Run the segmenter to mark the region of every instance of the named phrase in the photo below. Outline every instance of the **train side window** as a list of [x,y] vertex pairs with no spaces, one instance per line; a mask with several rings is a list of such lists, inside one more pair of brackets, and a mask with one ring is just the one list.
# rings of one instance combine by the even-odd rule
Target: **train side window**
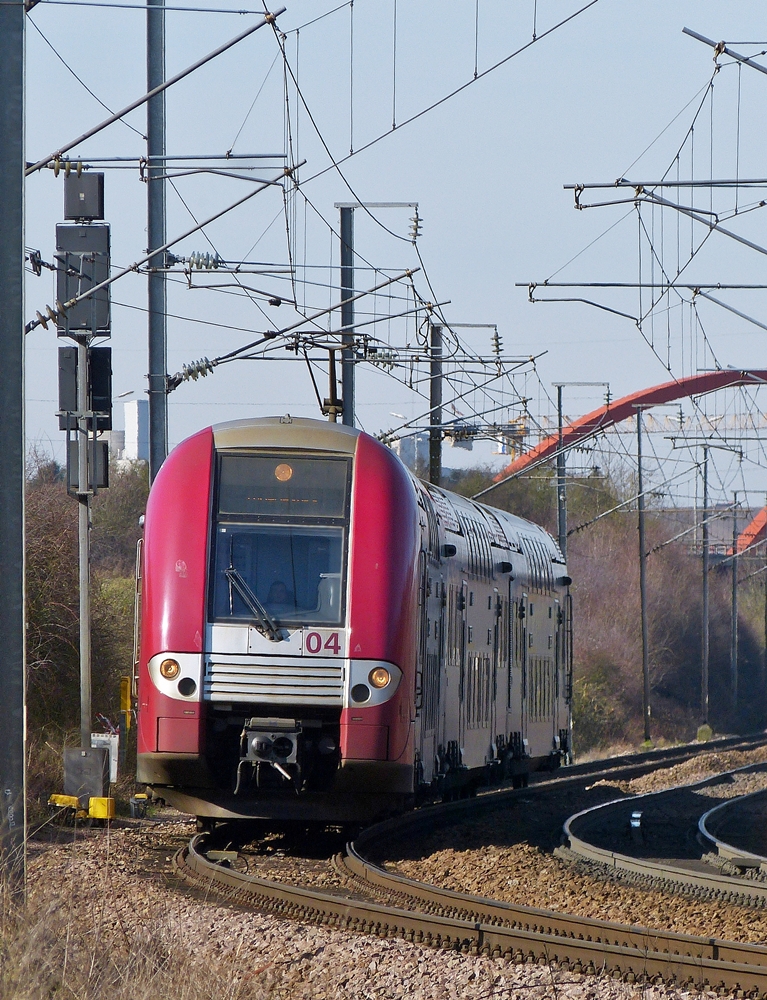
[[534,606],[532,602],[529,605],[529,614],[532,618],[534,610]]
[[474,601],[474,592],[470,590],[469,595],[469,605],[473,607]]

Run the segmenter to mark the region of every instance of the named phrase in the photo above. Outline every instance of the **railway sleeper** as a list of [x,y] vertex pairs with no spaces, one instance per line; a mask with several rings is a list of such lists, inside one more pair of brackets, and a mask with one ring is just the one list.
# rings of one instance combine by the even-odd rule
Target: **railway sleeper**
[[[421,929],[414,931],[398,924],[389,924],[382,920],[361,919],[357,916],[343,915],[315,906],[304,906],[257,892],[254,887],[236,887],[227,885],[218,887],[223,895],[251,901],[263,909],[309,922],[338,926],[381,937],[399,937],[427,947],[503,959],[517,964],[548,965],[583,974],[605,974],[628,983],[664,983],[675,984],[675,976],[670,968],[667,973],[642,971],[637,974],[631,966],[597,967],[593,959],[577,959],[573,961],[546,953],[537,955],[532,949],[526,955],[520,947],[514,951],[508,946],[503,953],[500,944],[491,945],[490,941],[482,941],[482,929],[477,926],[477,937],[461,938]],[[731,995],[758,1000],[767,1000],[767,994],[754,987],[749,990],[743,989],[740,983],[727,985],[721,980],[713,990],[721,995]],[[182,858],[178,858],[176,868],[188,883],[207,891],[214,879],[202,876],[188,866]],[[686,984],[700,990],[711,989],[706,979],[696,979],[690,974]],[[597,944],[603,943],[599,938],[580,934],[578,939],[582,941],[592,940]],[[535,925],[535,931],[554,935],[542,925]]]

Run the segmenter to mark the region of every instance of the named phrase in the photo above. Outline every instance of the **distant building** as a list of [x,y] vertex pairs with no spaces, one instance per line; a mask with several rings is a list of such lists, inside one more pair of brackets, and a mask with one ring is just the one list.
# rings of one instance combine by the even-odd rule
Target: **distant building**
[[125,431],[114,429],[107,433],[110,451],[110,458],[116,460],[122,459],[125,447]]
[[392,441],[391,448],[411,471],[415,471],[418,464],[426,464],[429,460],[429,435],[424,432]]
[[127,461],[149,461],[149,404],[147,399],[125,401],[124,406],[124,420],[125,426],[122,458]]

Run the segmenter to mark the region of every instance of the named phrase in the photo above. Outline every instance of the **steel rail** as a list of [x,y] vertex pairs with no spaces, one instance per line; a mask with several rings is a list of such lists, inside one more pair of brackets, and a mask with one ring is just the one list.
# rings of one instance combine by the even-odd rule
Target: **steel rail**
[[676,883],[728,898],[738,898],[745,903],[761,901],[761,905],[767,905],[767,883],[759,883],[721,874],[716,872],[698,872],[648,859],[631,856],[600,847],[587,840],[589,826],[593,826],[595,819],[611,810],[620,809],[623,814],[634,804],[653,798],[672,795],[682,789],[701,788],[717,782],[725,775],[743,772],[767,766],[763,763],[749,765],[716,774],[702,780],[673,788],[609,801],[574,814],[564,823],[564,832],[570,851],[588,860],[613,868],[669,883]]
[[502,924],[537,933],[546,933],[561,938],[592,941],[609,945],[635,948],[643,953],[682,955],[699,959],[722,960],[748,965],[767,966],[767,947],[632,926],[597,919],[570,915],[481,897],[436,887],[400,876],[379,867],[364,859],[352,844],[347,848],[348,854],[341,860],[348,871],[366,882],[379,886],[391,893],[396,892],[472,921],[487,924]]
[[175,859],[176,870],[185,879],[202,890],[218,889],[240,901],[245,901],[275,915],[386,938],[397,937],[430,947],[507,960],[516,964],[537,964],[577,972],[595,973],[602,972],[625,981],[686,984],[767,996],[767,949],[756,946],[742,946],[750,962],[737,962],[720,956],[729,943],[703,938],[691,944],[688,936],[665,935],[669,948],[657,951],[648,944],[644,947],[622,942],[617,944],[599,939],[599,922],[592,922],[592,933],[585,937],[556,933],[555,927],[541,924],[536,930],[412,910],[271,881],[225,868],[202,857],[200,834]]
[[[347,856],[335,858],[335,866],[349,888],[327,892],[272,881],[223,867],[204,857],[206,838],[198,835],[173,860],[179,876],[206,892],[213,889],[274,914],[382,937],[401,937],[412,942],[441,949],[498,958],[519,964],[538,964],[578,972],[605,973],[628,982],[658,982],[704,986],[767,998],[767,947],[626,926],[496,901],[431,886],[387,871],[363,857],[362,848],[396,831],[427,826],[471,810],[497,808],[514,792],[502,792],[413,813],[369,827],[355,843],[347,845]],[[367,895],[383,897],[385,902],[363,898]]]
[[738,866],[749,867],[759,867],[763,865],[767,870],[767,857],[749,851],[720,839],[709,828],[713,818],[721,819],[721,815],[728,807],[737,808],[747,800],[767,794],[764,790],[759,790],[726,801],[712,808],[701,816],[698,825],[698,830],[702,837],[709,841],[716,850],[718,856]]

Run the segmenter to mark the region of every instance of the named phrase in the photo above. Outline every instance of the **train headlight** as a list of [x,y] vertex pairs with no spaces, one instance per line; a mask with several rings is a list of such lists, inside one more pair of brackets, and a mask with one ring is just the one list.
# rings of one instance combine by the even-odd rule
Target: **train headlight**
[[383,689],[390,683],[391,677],[390,672],[385,668],[380,666],[373,669],[370,673],[368,679],[370,684],[377,689]]
[[180,665],[175,659],[167,658],[162,661],[159,667],[159,671],[162,677],[167,680],[172,680],[179,676],[180,670]]

